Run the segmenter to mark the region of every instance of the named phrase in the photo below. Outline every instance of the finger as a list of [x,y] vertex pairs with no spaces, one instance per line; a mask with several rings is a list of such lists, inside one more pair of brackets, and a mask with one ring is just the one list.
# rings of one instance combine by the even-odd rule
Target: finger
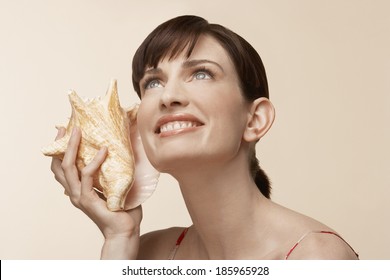
[[95,156],[93,160],[86,166],[81,170],[81,195],[88,195],[91,193],[96,194],[93,188],[93,178],[94,174],[98,171],[101,165],[104,161],[107,155],[108,151],[106,147],[102,147]]
[[104,161],[107,155],[107,148],[103,146],[95,156],[93,160],[85,167],[81,171],[81,188],[80,199],[79,201],[81,206],[88,212],[94,209],[93,211],[107,211],[106,207],[105,200],[101,199],[95,190],[93,186],[93,178]]
[[[62,161],[58,158],[54,157],[52,157],[51,166],[51,170],[54,174],[56,181],[58,181],[65,189],[65,194],[66,192],[67,184],[61,165]],[[56,126],[57,132],[57,136],[56,134],[55,140],[58,140],[65,136],[66,132],[66,131],[65,127],[60,126]]]
[[80,181],[76,164],[76,160],[79,146],[81,139],[81,132],[79,128],[75,127],[72,132],[72,134],[69,140],[68,144],[61,166],[64,172],[65,177],[68,185],[70,194],[78,194],[80,191]]
[[[65,177],[64,177],[62,168],[61,167],[61,162],[62,162],[59,158],[53,157],[52,156],[51,166],[51,170],[54,174],[55,175],[55,179],[63,185],[66,183]],[[64,127],[56,126],[57,132],[57,136],[56,134],[55,140],[58,140],[62,138],[66,134],[66,130]]]
[[58,127],[60,126],[56,127],[58,131],[56,136],[55,140],[57,140],[63,137],[63,135],[64,137],[66,133],[66,129],[63,127]]
[[62,162],[60,159],[53,157],[52,159],[51,166],[51,170],[54,174],[55,179],[66,189],[67,187],[67,182],[65,178],[63,170],[61,166]]

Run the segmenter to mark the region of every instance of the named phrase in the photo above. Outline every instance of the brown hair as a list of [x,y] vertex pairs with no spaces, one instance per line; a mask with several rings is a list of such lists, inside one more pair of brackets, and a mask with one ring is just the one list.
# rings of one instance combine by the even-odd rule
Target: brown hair
[[[269,98],[267,78],[266,73],[261,58],[254,48],[244,39],[240,36],[232,31],[218,24],[211,24],[201,17],[193,16],[179,16],[163,23],[150,33],[140,46],[134,55],[132,67],[133,75],[132,73],[133,86],[139,97],[141,96],[140,85],[140,81],[143,77],[147,67],[157,67],[158,63],[165,58],[173,59],[185,51],[188,58],[189,57],[198,39],[202,35],[209,35],[216,39],[227,52],[233,63],[236,69],[243,95],[247,101],[251,102],[258,98],[263,97]],[[258,188],[265,197],[269,198],[271,189],[268,177],[260,167],[254,149],[249,160],[252,175]]]

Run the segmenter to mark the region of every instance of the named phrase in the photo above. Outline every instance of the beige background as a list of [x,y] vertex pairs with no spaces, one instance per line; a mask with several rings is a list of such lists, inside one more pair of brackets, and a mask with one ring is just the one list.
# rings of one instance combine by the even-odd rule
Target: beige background
[[[138,101],[131,86],[131,60],[134,52],[145,36],[158,24],[177,15],[196,14],[231,28],[249,41],[261,54],[268,72],[271,97],[278,113],[274,126],[257,148],[263,167],[269,174],[273,182],[273,200],[317,219],[336,229],[359,251],[362,259],[390,259],[390,187],[390,131],[389,127],[390,111],[390,2],[385,0],[315,1],[310,0],[248,1],[205,0],[189,1],[101,1],[0,0],[0,68],[1,90],[0,114],[1,144],[0,165],[1,190],[0,203],[0,259],[98,259],[103,238],[96,226],[80,211],[73,207],[49,170],[50,159],[41,155],[40,148],[51,142],[56,133],[55,124],[64,123],[71,112],[66,93],[70,87],[85,97],[104,95],[111,77],[118,78],[120,99],[125,107]],[[157,193],[144,204],[143,232],[175,225],[187,226],[190,221],[175,182],[167,176],[162,176]]]

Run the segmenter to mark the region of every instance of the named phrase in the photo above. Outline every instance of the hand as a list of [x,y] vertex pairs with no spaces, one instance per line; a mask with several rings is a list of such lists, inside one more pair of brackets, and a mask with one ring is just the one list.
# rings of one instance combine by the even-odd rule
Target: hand
[[[106,240],[102,253],[102,257],[127,258],[134,258],[138,255],[139,232],[140,224],[142,217],[142,211],[141,206],[131,210],[125,211],[113,212],[108,210],[105,201],[99,197],[93,187],[93,175],[97,172],[107,155],[107,148],[102,148],[91,162],[80,171],[76,168],[76,157],[81,138],[81,129],[75,128],[72,133],[63,160],[55,158],[52,159],[51,169],[55,175],[56,180],[63,186],[73,205],[83,211],[99,228],[103,234]],[[65,135],[65,128],[59,128],[56,140]],[[118,250],[113,250],[113,245]],[[111,245],[108,249],[107,244]],[[128,248],[131,243],[133,245]],[[104,252],[108,253],[108,257]]]

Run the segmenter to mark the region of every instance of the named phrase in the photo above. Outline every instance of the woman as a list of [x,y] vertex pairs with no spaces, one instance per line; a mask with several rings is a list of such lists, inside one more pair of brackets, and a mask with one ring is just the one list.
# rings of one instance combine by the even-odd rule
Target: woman
[[[268,131],[274,120],[274,108],[268,98],[268,87],[264,67],[258,54],[242,37],[219,25],[211,24],[197,16],[182,16],[163,23],[148,36],[138,49],[133,60],[133,85],[141,100],[137,120],[138,128],[147,157],[157,170],[171,174],[178,182],[193,224],[188,228],[171,228],[149,233],[140,237],[141,207],[125,212],[109,212],[104,203],[93,190],[92,177],[104,160],[108,149],[102,148],[93,161],[82,170],[80,175],[74,163],[81,134],[79,129],[75,128],[63,161],[53,158],[52,169],[57,179],[64,187],[74,205],[86,213],[99,227],[105,238],[101,257],[123,259],[317,259],[356,259],[358,254],[333,230],[317,221],[276,204],[270,200],[270,183],[265,173],[260,169],[255,153],[255,145]],[[60,128],[57,138],[62,137],[64,130]]]

